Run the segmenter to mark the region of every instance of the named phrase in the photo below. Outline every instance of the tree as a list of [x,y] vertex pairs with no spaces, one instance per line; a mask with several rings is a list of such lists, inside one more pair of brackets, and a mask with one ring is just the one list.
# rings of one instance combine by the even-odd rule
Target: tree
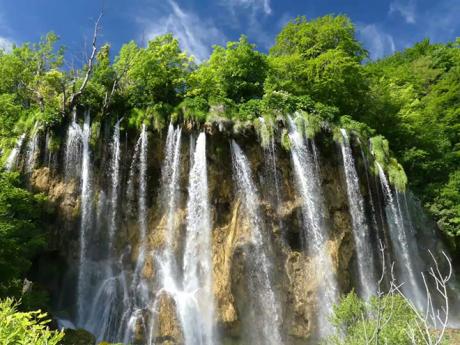
[[460,226],[457,221],[458,213],[455,202],[455,173],[460,168],[460,50],[457,43],[439,44],[432,44],[426,39],[414,46],[387,58],[365,66],[370,83],[369,104],[368,111],[362,113],[356,118],[372,126],[390,140],[390,145],[397,158],[403,165],[409,179],[409,185],[431,211],[440,226],[451,239],[451,244],[458,247],[459,243]]
[[364,110],[366,94],[368,89],[365,75],[361,63],[367,54],[355,37],[354,26],[346,16],[325,16],[308,22],[305,17],[300,17],[288,23],[277,36],[275,45],[270,49],[269,59],[271,70],[266,86],[267,90],[282,90],[297,95],[310,95],[314,100],[338,107],[345,114],[355,115]]
[[114,64],[114,69],[120,74],[124,74],[120,81],[122,91],[128,98],[133,107],[151,106],[158,103],[163,103],[174,105],[178,103],[182,98],[185,92],[185,84],[186,76],[191,66],[192,60],[180,49],[178,40],[174,38],[171,34],[166,34],[157,37],[148,42],[147,48],[140,48],[133,42],[123,46]]
[[25,274],[31,266],[31,261],[36,253],[45,246],[45,240],[44,233],[40,226],[40,221],[43,211],[43,205],[44,197],[40,195],[34,195],[19,187],[19,180],[17,174],[0,172],[0,296],[15,295],[19,293],[20,285]]
[[263,86],[267,74],[268,68],[267,60],[265,55],[255,50],[255,45],[249,43],[246,36],[241,36],[238,42],[228,42],[226,48],[219,46],[214,46],[214,49],[208,61],[204,62],[196,71],[192,72],[188,80],[188,86],[187,95],[191,97],[198,96],[210,101],[220,101],[224,99],[228,99],[237,103],[243,103],[249,100],[253,99],[262,98],[264,90]]

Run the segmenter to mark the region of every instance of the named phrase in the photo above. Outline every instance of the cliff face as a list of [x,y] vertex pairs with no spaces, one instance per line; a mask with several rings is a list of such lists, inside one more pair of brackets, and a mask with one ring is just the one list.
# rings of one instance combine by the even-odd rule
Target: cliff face
[[[197,159],[193,154],[198,133],[184,127],[177,142],[176,180],[165,178],[169,133],[147,133],[145,181],[142,180],[142,141],[132,134],[113,142],[109,135],[90,148],[90,200],[91,216],[86,229],[82,217],[82,165],[79,159],[71,168],[76,173],[70,177],[64,172],[69,148],[63,146],[60,151],[52,154],[52,164],[38,163],[30,176],[31,189],[46,193],[55,209],[55,217],[49,224],[53,237],[50,246],[67,265],[53,284],[43,281],[51,289],[56,315],[71,320],[76,326],[87,328],[101,340],[164,344],[192,344],[187,326],[206,329],[206,323],[198,317],[207,307],[202,294],[204,284],[191,292],[186,289],[188,259],[185,253],[189,247],[189,174]],[[235,138],[248,161],[255,190],[245,191],[257,196],[257,212],[261,219],[257,224],[263,237],[263,249],[259,248],[254,238],[254,221],[247,213],[248,204],[243,192],[238,192],[230,139],[215,128],[207,128],[206,149],[207,177],[210,219],[210,278],[212,289],[212,337],[226,344],[271,344],[267,340],[254,338],[264,336],[266,299],[274,301],[276,316],[274,320],[284,344],[315,344],[317,336],[322,336],[320,316],[324,301],[319,295],[333,276],[337,295],[358,287],[358,261],[340,144],[333,142],[331,133],[323,132],[315,139],[314,154],[323,204],[321,230],[324,241],[322,250],[311,250],[312,241],[304,215],[306,204],[293,170],[293,156],[274,142],[271,151],[260,146],[255,133],[249,131]],[[376,178],[369,175],[357,144],[352,148],[360,183],[359,187],[369,230],[368,239],[378,268],[377,239],[390,243],[382,196]],[[170,275],[175,284],[171,289],[165,282],[165,251],[173,258],[175,273]],[[114,185],[113,153],[116,145],[120,148],[119,176]],[[197,313],[191,312],[185,294],[196,294]],[[205,264],[198,262],[195,274],[200,282],[204,281]],[[142,233],[142,194],[145,198],[146,234]],[[197,240],[191,255],[207,250],[204,243]],[[81,265],[85,265],[85,284],[81,284]],[[268,257],[265,261],[254,260],[255,255]],[[258,271],[261,262],[267,265],[262,274]],[[82,146],[77,146],[77,155],[83,155]],[[325,273],[325,256],[329,267]],[[175,193],[167,194],[168,187]],[[86,249],[82,252],[82,240]]]

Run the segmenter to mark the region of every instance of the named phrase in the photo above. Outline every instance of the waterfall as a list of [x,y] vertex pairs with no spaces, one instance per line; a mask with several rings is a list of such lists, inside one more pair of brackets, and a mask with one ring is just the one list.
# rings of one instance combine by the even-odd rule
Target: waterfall
[[78,315],[77,319],[79,325],[84,324],[86,307],[88,303],[89,274],[87,264],[88,233],[91,227],[92,213],[92,198],[93,194],[91,180],[90,152],[89,143],[90,133],[91,133],[89,112],[86,112],[83,126],[83,130],[81,130],[82,152],[81,175],[81,213],[80,236],[80,243],[79,266],[77,290]]
[[[133,334],[135,325],[140,321],[145,322],[143,312],[149,303],[149,289],[148,282],[143,278],[142,273],[144,266],[146,257],[147,231],[147,222],[148,218],[147,209],[147,171],[148,137],[146,125],[143,123],[141,133],[135,150],[139,157],[133,160],[133,164],[138,161],[138,192],[137,197],[139,230],[138,245],[138,253],[134,271],[131,280],[131,284],[129,290],[129,298],[124,300],[122,322],[127,324],[122,332],[123,334],[123,342],[127,343],[131,341]],[[128,183],[128,196],[133,194],[133,186],[134,164],[130,170],[130,177]]]
[[139,210],[138,213],[139,221],[140,241],[143,243],[147,233],[147,204],[146,200],[147,186],[147,157],[148,137],[145,124],[143,124],[140,139],[141,140],[139,161],[140,165],[139,170],[139,185],[138,206]]
[[68,129],[67,134],[67,138],[65,148],[64,176],[66,181],[70,180],[69,179],[78,177],[82,170],[81,166],[82,162],[81,156],[82,152],[82,142],[83,136],[82,129],[76,121],[76,111],[74,110],[72,114],[72,120]]
[[38,123],[35,123],[35,124],[28,142],[27,145],[26,153],[25,170],[26,173],[31,174],[34,170],[38,152],[37,151],[39,147],[38,146],[38,141],[39,137],[38,132]]
[[[270,191],[272,202],[275,208],[276,213],[277,212],[281,204],[279,176],[277,166],[276,152],[275,141],[274,135],[270,135],[270,140],[267,147],[264,148],[265,168],[267,172],[268,183]],[[269,132],[269,128],[273,124],[268,125],[263,117],[259,117],[259,121],[264,132]],[[280,228],[282,228],[282,222],[280,218],[279,223]]]
[[[141,278],[141,272],[145,262],[145,258],[147,227],[147,195],[146,197],[147,189],[147,157],[148,137],[145,124],[143,124],[140,139],[139,164],[138,209],[139,236],[138,243],[139,248],[138,251],[138,255],[133,280],[133,287],[137,290],[143,286],[136,286]],[[139,297],[145,297],[145,290],[144,293]]]
[[132,278],[133,290],[138,291],[140,288],[143,293],[138,297],[145,299],[145,291],[142,291],[142,286],[138,284],[141,279],[141,273],[145,260],[146,241],[147,229],[147,203],[146,199],[147,187],[147,157],[148,137],[145,124],[143,124],[139,140],[139,166],[138,201],[137,199],[138,207],[138,220],[139,226],[138,251],[138,255],[133,280]]
[[178,203],[178,195],[180,172],[180,154],[181,128],[174,129],[171,123],[168,129],[165,152],[165,157],[162,169],[162,205],[166,213],[165,248],[157,260],[161,269],[161,284],[166,291],[172,291],[176,290],[177,269],[174,254],[174,245],[173,240],[176,235],[177,227],[175,220]]
[[110,170],[111,174],[111,189],[110,210],[109,239],[109,256],[113,248],[113,242],[117,227],[118,199],[119,195],[120,173],[121,148],[120,145],[120,120],[115,125],[112,139],[111,148],[112,153],[111,160]]
[[[177,234],[177,225],[175,221],[176,213],[179,201],[178,193],[180,180],[180,168],[181,128],[174,129],[172,123],[169,124],[165,150],[165,156],[162,168],[161,183],[161,206],[166,217],[166,226],[164,232],[165,246],[163,251],[156,257],[160,273],[160,289],[154,302],[153,310],[156,311],[156,302],[160,300],[161,293],[165,292],[169,294],[174,298],[179,289],[177,285],[178,273],[174,253],[174,245],[173,240]],[[150,332],[148,342],[149,345],[154,345],[154,330],[156,318],[152,316],[149,328]]]
[[304,241],[309,253],[317,260],[317,277],[319,284],[317,291],[318,315],[318,335],[321,337],[328,335],[330,328],[328,317],[333,308],[333,305],[337,302],[338,288],[337,283],[330,256],[327,249],[327,243],[328,235],[324,217],[324,208],[319,173],[318,160],[315,146],[313,141],[310,142],[312,148],[309,147],[309,143],[304,141],[304,137],[298,130],[293,120],[289,116],[289,137],[292,145],[291,150],[291,157],[294,169],[296,183],[302,199],[302,211],[304,222]]
[[24,132],[17,140],[15,146],[10,153],[5,163],[5,170],[10,171],[16,168],[18,157],[22,147],[26,135]]
[[213,325],[214,317],[214,310],[212,286],[212,240],[210,218],[210,209],[208,197],[208,187],[206,153],[206,135],[202,132],[197,138],[195,150],[193,157],[193,164],[190,170],[188,193],[186,238],[183,265],[183,293],[178,305],[186,345],[209,345],[214,344]]
[[124,273],[120,270],[122,263],[117,261],[114,251],[114,243],[116,232],[118,225],[118,204],[120,177],[120,163],[121,159],[120,136],[120,120],[115,125],[110,148],[111,152],[110,169],[110,199],[108,203],[106,201],[106,193],[102,190],[99,195],[98,212],[96,227],[97,232],[103,229],[104,224],[108,224],[108,242],[104,243],[103,247],[107,252],[105,260],[98,263],[96,267],[96,274],[94,288],[95,293],[92,299],[91,308],[87,319],[86,326],[96,337],[98,341],[107,340],[116,340],[117,332],[120,326],[120,298],[124,297],[126,283]]
[[424,310],[425,304],[425,299],[420,279],[422,274],[417,272],[416,260],[421,260],[418,255],[418,249],[411,246],[408,237],[410,230],[404,226],[404,216],[401,210],[398,192],[396,192],[396,198],[394,198],[391,188],[381,165],[376,161],[376,165],[384,194],[386,204],[385,211],[387,218],[392,245],[395,256],[396,266],[399,272],[399,283],[404,283],[402,289],[406,296],[412,300],[419,310]]
[[253,324],[251,331],[253,335],[252,343],[257,344],[261,344],[276,345],[283,344],[280,328],[281,319],[280,310],[275,293],[272,287],[273,286],[271,274],[272,266],[267,251],[270,244],[264,239],[263,230],[263,223],[258,206],[259,202],[256,187],[252,179],[249,163],[246,157],[236,142],[232,139],[231,146],[234,176],[239,195],[243,203],[247,221],[250,223],[251,231],[251,247],[247,253],[247,261],[250,271],[248,280],[249,286],[249,293],[251,294]]
[[353,156],[348,136],[346,130],[341,128],[342,140],[340,145],[342,154],[346,181],[347,194],[353,229],[353,235],[355,243],[359,280],[359,291],[362,297],[367,300],[377,292],[376,279],[374,268],[374,260],[370,238],[370,230],[367,224],[364,205],[364,200],[361,194],[358,175],[356,170]]

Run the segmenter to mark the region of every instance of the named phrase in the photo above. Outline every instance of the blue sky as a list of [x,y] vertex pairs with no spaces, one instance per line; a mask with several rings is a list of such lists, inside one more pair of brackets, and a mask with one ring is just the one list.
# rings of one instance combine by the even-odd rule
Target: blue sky
[[171,31],[179,38],[182,48],[193,54],[200,60],[206,59],[210,54],[213,44],[225,44],[226,41],[235,40],[243,33],[263,51],[267,51],[274,41],[276,35],[285,23],[299,15],[304,15],[309,19],[331,13],[348,15],[356,25],[358,37],[374,59],[405,48],[426,37],[435,42],[451,41],[460,35],[460,0],[393,0],[385,1],[363,0],[169,0],[0,0],[0,47],[7,47],[14,43],[19,44],[30,41],[37,41],[40,36],[50,31],[56,32],[61,38],[61,43],[67,47],[68,55],[76,58],[81,57],[86,43],[90,41],[93,22],[104,5],[105,11],[100,42],[110,42],[116,53],[122,44],[132,40],[142,44],[156,35]]

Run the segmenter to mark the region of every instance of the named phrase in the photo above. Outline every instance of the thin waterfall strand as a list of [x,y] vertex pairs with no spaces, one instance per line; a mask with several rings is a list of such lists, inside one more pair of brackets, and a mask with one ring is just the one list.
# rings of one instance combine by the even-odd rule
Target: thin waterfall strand
[[387,220],[389,224],[390,236],[394,251],[396,256],[395,260],[400,272],[400,279],[404,279],[400,283],[405,283],[402,288],[407,297],[411,299],[417,307],[422,311],[425,306],[425,300],[420,283],[420,277],[417,277],[414,260],[414,253],[412,253],[407,236],[407,232],[404,226],[403,216],[399,204],[399,200],[396,193],[397,200],[395,200],[390,186],[386,176],[380,164],[376,162],[377,169],[387,205],[385,209]]
[[111,215],[110,213],[109,236],[109,255],[112,250],[114,238],[117,228],[118,199],[119,195],[120,175],[121,148],[120,143],[120,121],[118,121],[115,126],[111,145],[111,149],[112,153],[110,169],[111,175],[111,192],[110,207]]
[[78,284],[77,288],[78,294],[78,324],[80,325],[84,324],[86,307],[85,306],[88,302],[89,274],[87,264],[88,231],[90,231],[92,215],[92,192],[89,141],[90,134],[91,130],[90,125],[90,117],[88,111],[85,115],[83,129],[81,132],[82,145],[81,198],[81,214],[80,237],[80,248],[79,263]]
[[18,158],[25,139],[26,135],[24,132],[18,139],[15,146],[10,153],[5,163],[5,168],[7,171],[11,171],[16,168]]
[[[249,278],[249,288],[251,296],[254,300],[253,305],[253,315],[254,328],[260,327],[260,335],[255,334],[252,340],[253,344],[276,345],[284,344],[280,332],[281,316],[280,308],[273,287],[273,280],[271,275],[272,265],[269,259],[267,251],[269,244],[264,238],[263,233],[263,222],[260,214],[259,205],[259,199],[257,195],[257,190],[252,178],[249,163],[246,157],[237,143],[232,139],[231,146],[234,176],[240,197],[243,203],[247,220],[250,224],[251,228],[251,238],[252,246],[251,251],[247,253],[251,274]],[[260,324],[256,323],[258,320]]]
[[197,138],[192,167],[189,176],[189,196],[187,204],[187,222],[183,269],[183,288],[186,298],[179,301],[178,305],[186,345],[214,345],[213,323],[214,317],[214,308],[212,286],[212,243],[210,217],[209,209],[206,152],[206,135],[202,132]]
[[338,297],[338,287],[330,256],[326,247],[328,235],[323,214],[324,209],[320,186],[318,159],[314,142],[311,142],[312,150],[308,146],[308,142],[305,142],[303,136],[298,130],[293,120],[289,117],[289,127],[290,125],[289,137],[292,144],[291,153],[291,157],[294,169],[296,182],[303,201],[302,210],[304,222],[304,240],[310,255],[313,255],[317,261],[317,272],[319,284],[317,291],[318,317],[318,335],[321,337],[328,335],[331,327],[328,318]]
[[341,129],[342,138],[341,147],[346,183],[347,194],[350,213],[352,218],[353,234],[355,245],[355,250],[357,257],[357,262],[360,288],[360,292],[363,298],[368,299],[377,292],[376,279],[374,268],[374,261],[370,239],[370,235],[364,208],[364,200],[361,194],[360,189],[359,180],[347,132],[343,129]]

